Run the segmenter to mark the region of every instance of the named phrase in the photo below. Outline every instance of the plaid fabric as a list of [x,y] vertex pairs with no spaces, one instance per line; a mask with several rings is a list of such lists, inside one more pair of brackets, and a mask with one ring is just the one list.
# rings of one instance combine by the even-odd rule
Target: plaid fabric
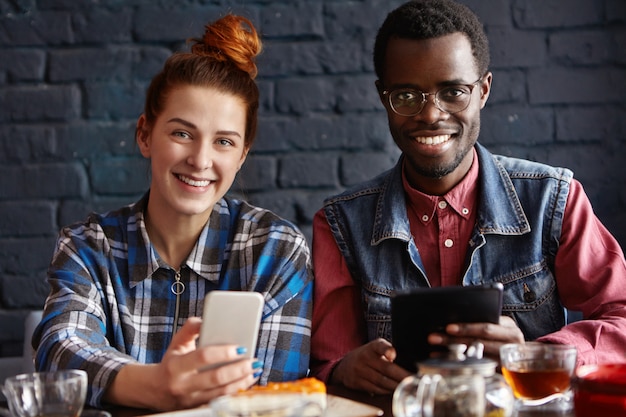
[[[48,274],[51,291],[46,302],[44,316],[33,337],[37,370],[76,368],[87,370],[89,377],[89,404],[99,406],[104,392],[123,365],[130,362],[159,363],[171,340],[174,321],[176,297],[170,289],[176,271],[161,260],[151,244],[146,231],[143,214],[148,198],[147,194],[137,203],[103,215],[92,214],[86,222],[63,228]],[[265,302],[256,356],[265,363],[260,382],[293,380],[305,376],[308,372],[313,280],[309,250],[304,237],[293,225],[270,212],[237,200],[223,199],[215,205],[209,220],[181,271],[181,279],[186,288],[181,296],[179,326],[190,316],[202,316],[204,295],[215,289],[255,291],[264,294]]]

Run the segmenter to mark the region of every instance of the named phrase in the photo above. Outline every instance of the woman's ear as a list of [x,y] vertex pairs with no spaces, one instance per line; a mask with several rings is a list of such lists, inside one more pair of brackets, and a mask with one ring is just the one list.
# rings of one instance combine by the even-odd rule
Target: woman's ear
[[150,132],[146,118],[143,113],[139,118],[136,125],[136,132],[135,130],[136,141],[142,155],[146,158],[150,158]]

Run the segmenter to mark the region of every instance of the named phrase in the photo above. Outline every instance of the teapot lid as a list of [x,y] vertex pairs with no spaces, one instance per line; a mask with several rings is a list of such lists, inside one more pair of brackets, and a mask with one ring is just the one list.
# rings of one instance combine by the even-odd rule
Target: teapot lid
[[477,374],[487,376],[491,376],[495,374],[497,365],[496,361],[483,357],[484,344],[477,342],[469,346],[462,344],[452,344],[448,346],[449,352],[447,356],[443,358],[433,358],[418,363],[418,374],[424,374],[458,375]]

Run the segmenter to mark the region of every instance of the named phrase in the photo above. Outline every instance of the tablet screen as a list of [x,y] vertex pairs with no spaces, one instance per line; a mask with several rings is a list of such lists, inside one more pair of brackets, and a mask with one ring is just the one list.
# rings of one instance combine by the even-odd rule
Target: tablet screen
[[498,323],[502,308],[502,295],[503,287],[501,283],[476,286],[463,286],[428,288],[422,288],[396,294],[391,298],[392,316],[392,342],[397,352],[396,363],[413,373],[417,371],[416,363],[429,358],[432,352],[447,352],[445,347],[429,345],[427,341],[428,335],[434,332],[443,332],[446,325],[450,323],[460,323],[485,322]]

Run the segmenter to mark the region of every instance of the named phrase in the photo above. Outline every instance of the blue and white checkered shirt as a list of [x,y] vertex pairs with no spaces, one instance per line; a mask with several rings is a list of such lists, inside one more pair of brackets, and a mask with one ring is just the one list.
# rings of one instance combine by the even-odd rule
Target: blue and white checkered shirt
[[[150,242],[146,231],[143,213],[148,197],[147,193],[138,203],[101,215],[91,214],[85,222],[63,228],[48,274],[51,291],[46,302],[44,316],[33,337],[37,369],[41,371],[65,368],[85,369],[89,376],[89,404],[99,407],[104,392],[123,365],[130,362],[159,363],[171,340],[175,311],[176,297],[170,289],[176,271],[161,260]],[[215,206],[208,222],[181,270],[181,279],[186,288],[180,301],[179,328],[189,316],[202,316],[204,295],[213,289],[255,291],[263,294],[265,302],[256,355],[265,365],[259,382],[292,380],[306,376],[309,363],[309,354],[313,279],[309,249],[304,237],[296,227],[271,212],[234,199],[222,199]]]

